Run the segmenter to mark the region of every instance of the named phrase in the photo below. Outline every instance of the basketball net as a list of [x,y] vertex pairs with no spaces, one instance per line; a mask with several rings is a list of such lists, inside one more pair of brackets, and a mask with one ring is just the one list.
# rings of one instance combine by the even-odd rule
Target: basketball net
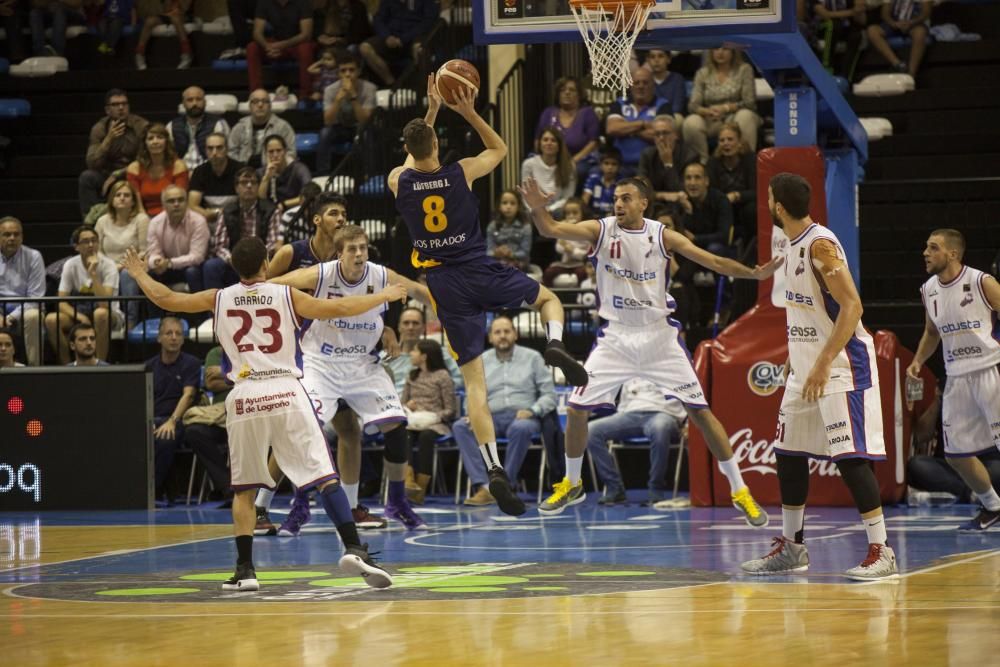
[[648,17],[655,4],[655,0],[605,0],[607,7],[599,0],[570,0],[570,7],[587,48],[592,64],[592,79],[595,86],[610,89],[620,88],[623,98],[632,82],[630,66],[631,52],[639,32],[645,25]]

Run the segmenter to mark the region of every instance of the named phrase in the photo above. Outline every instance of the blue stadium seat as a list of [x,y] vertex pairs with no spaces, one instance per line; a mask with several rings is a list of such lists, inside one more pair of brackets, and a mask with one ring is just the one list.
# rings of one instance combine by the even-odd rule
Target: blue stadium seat
[[319,139],[319,135],[316,133],[301,133],[296,135],[296,152],[299,154],[313,153],[316,151]]
[[367,196],[380,196],[385,194],[386,190],[386,180],[384,175],[377,175],[368,179],[359,189],[359,194]]
[[[132,343],[155,342],[158,336],[159,328],[161,322],[160,318],[151,318],[136,324],[128,333],[128,341]],[[189,336],[189,323],[185,320],[181,318],[182,328],[182,333],[185,339]]]
[[247,60],[217,60],[219,59],[213,61],[211,67],[215,70],[247,70]]
[[29,101],[24,99],[6,98],[0,100],[0,117],[5,117],[10,118],[31,116],[31,106]]

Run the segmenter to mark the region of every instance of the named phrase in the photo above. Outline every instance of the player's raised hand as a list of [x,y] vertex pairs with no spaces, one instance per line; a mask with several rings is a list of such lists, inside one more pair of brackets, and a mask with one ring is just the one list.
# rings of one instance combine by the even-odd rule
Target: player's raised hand
[[407,293],[406,287],[400,284],[389,284],[380,294],[390,303],[394,301],[401,300],[399,301],[405,300]]
[[126,270],[132,278],[137,278],[139,275],[147,272],[146,262],[141,258],[134,248],[129,247],[126,251],[123,259],[120,264],[120,268]]
[[768,279],[775,273],[777,269],[781,267],[784,261],[783,256],[775,256],[770,261],[763,265],[758,265],[753,268],[753,277],[760,281]]
[[466,86],[458,86],[454,93],[456,100],[453,104],[442,100],[445,105],[466,119],[477,114],[474,106],[475,96],[473,92]]
[[428,109],[435,112],[439,110],[442,103],[442,99],[437,89],[435,73],[428,74],[427,83],[427,99]]
[[537,207],[544,208],[548,203],[553,195],[543,190],[535,179],[529,177],[517,189],[523,198],[529,209],[534,209]]

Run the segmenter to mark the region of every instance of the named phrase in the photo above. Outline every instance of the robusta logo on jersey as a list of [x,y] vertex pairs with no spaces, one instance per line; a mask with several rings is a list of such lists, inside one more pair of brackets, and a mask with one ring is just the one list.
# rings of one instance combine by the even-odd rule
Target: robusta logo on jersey
[[747,382],[750,389],[755,395],[765,397],[771,395],[784,385],[784,366],[767,361],[758,361],[749,368],[747,375]]
[[604,271],[618,278],[638,282],[648,282],[656,279],[657,275],[657,271],[639,272],[635,272],[630,269],[609,264],[604,264]]
[[954,334],[981,329],[981,322],[978,320],[968,320],[964,321],[943,324],[939,329],[940,333],[944,335],[949,334]]

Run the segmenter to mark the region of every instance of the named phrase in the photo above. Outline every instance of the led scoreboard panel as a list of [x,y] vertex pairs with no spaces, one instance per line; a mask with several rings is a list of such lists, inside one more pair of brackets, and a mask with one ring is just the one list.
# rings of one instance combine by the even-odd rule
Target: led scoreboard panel
[[152,377],[139,365],[84,368],[50,367],[30,368],[6,368],[0,371],[0,510],[60,510],[149,509],[152,505]]

